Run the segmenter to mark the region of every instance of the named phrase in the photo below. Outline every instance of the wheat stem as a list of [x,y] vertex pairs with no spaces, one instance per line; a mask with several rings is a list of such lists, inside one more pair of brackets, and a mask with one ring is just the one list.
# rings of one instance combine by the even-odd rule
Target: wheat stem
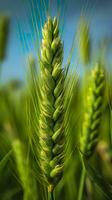
[[54,200],[53,190],[51,193],[51,200]]
[[55,200],[54,196],[54,192],[52,191],[50,192],[48,192],[48,200]]
[[83,161],[82,155],[81,154],[82,168],[82,172],[80,181],[79,190],[78,196],[78,200],[82,200],[83,196],[84,185],[85,181],[86,173],[85,167]]

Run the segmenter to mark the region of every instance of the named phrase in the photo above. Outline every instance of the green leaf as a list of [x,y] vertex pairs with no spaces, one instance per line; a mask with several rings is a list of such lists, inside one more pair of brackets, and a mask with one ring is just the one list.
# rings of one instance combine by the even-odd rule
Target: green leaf
[[112,185],[107,182],[101,174],[99,174],[99,172],[90,165],[87,159],[83,157],[84,158],[84,162],[85,166],[88,176],[90,176],[90,177],[97,185],[103,193],[106,199],[111,200],[112,198]]
[[2,194],[1,195],[1,199],[4,200],[12,200],[15,196],[16,195],[21,191],[21,188],[19,187],[15,187],[15,188],[7,190],[7,192],[5,192]]
[[12,152],[12,150],[10,150],[3,158],[0,162],[0,173],[2,173],[2,171],[8,161],[10,156]]

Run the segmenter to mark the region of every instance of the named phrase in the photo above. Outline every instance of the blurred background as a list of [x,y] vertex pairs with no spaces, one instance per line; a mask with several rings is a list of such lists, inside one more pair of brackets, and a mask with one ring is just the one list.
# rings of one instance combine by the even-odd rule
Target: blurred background
[[[10,31],[6,58],[3,64],[2,81],[6,81],[14,77],[24,80],[25,74],[25,64],[24,62],[25,56],[33,50],[36,56],[37,53],[34,48],[34,43],[38,45],[37,39],[38,37],[37,31],[35,31],[32,22],[32,18],[38,25],[40,32],[40,21],[39,17],[41,16],[43,19],[43,24],[46,10],[50,5],[50,11],[53,15],[57,15],[60,11],[61,15],[60,17],[61,19],[64,44],[65,60],[69,53],[70,49],[72,45],[73,39],[77,29],[77,24],[81,15],[85,15],[89,21],[90,25],[90,29],[92,41],[94,44],[94,48],[99,45],[100,42],[104,39],[109,41],[108,45],[111,47],[112,29],[112,0],[90,0],[92,1],[86,0],[56,0],[58,1],[52,0],[15,0],[0,0],[0,12],[8,14],[11,18]],[[20,30],[21,28],[22,32],[23,38],[20,37]],[[108,53],[109,62],[111,62],[110,57],[110,53]],[[25,40],[26,46],[23,45],[23,40]],[[76,55],[73,56],[76,57]]]

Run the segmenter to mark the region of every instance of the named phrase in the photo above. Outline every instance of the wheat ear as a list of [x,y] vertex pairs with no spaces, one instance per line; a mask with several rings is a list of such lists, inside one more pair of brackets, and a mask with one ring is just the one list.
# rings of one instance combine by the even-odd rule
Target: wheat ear
[[97,64],[93,70],[92,72],[91,79],[91,83],[89,88],[89,92],[87,96],[86,110],[85,112],[83,125],[82,130],[82,135],[80,139],[80,148],[83,153],[87,156],[91,156],[91,155],[94,151],[94,149],[97,143],[98,139],[99,128],[101,121],[102,110],[103,100],[103,93],[105,81],[104,76],[104,71],[100,66],[100,64]]
[[40,106],[40,123],[39,121],[40,127],[40,141],[41,151],[40,155],[41,159],[41,166],[43,173],[48,185],[48,192],[52,192],[54,188],[62,177],[64,161],[64,142],[65,144],[64,129],[63,121],[64,113],[63,105],[64,95],[64,75],[61,67],[62,63],[63,55],[63,48],[59,35],[58,23],[56,18],[52,19],[48,18],[47,22],[46,22],[42,32],[43,34],[42,46],[41,53],[41,75],[42,87],[41,92],[42,100]]
[[[86,108],[82,130],[82,134],[80,138],[80,149],[83,154],[88,158],[93,154],[98,140],[99,128],[101,121],[102,112],[103,100],[103,92],[105,83],[104,72],[103,68],[100,67],[100,64],[97,64],[93,70],[91,76],[91,83],[89,87],[89,91],[87,97]],[[78,200],[82,200],[83,195],[83,191],[86,173],[84,164],[82,156],[81,155],[82,161],[82,174],[81,176],[79,189]]]

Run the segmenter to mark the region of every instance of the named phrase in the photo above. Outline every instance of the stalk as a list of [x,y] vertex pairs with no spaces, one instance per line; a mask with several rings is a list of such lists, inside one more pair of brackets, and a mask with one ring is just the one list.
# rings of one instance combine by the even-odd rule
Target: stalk
[[52,190],[51,195],[51,200],[54,200],[54,195]]
[[55,200],[54,196],[54,192],[52,191],[53,192],[49,192],[48,195],[48,200]]
[[78,196],[78,200],[82,200],[83,195],[84,185],[85,181],[86,173],[85,167],[83,162],[82,155],[81,156],[82,166],[82,170],[80,182]]

